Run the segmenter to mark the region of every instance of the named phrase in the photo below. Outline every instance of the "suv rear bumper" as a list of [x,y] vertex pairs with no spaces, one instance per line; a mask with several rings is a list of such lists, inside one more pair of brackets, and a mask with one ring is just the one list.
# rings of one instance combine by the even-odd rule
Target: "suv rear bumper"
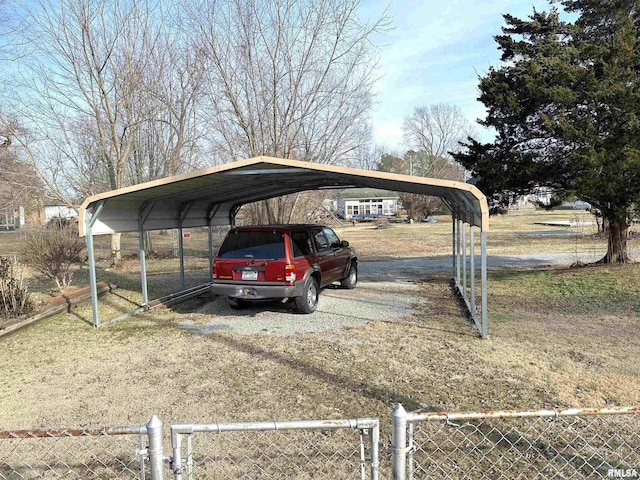
[[212,285],[212,293],[230,297],[250,300],[269,299],[300,296],[302,292],[302,286],[300,281],[294,286],[287,286],[279,284],[256,284],[252,283],[248,284],[233,282],[235,283],[224,283],[215,281]]

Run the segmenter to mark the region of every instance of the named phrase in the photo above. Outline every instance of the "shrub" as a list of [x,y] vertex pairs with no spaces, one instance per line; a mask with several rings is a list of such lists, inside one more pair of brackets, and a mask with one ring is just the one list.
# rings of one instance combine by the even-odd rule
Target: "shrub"
[[16,260],[6,257],[0,257],[0,314],[4,317],[13,317],[30,311],[32,307],[23,268]]
[[81,262],[80,255],[84,245],[78,235],[77,229],[71,225],[66,227],[44,228],[26,231],[23,251],[25,258],[29,258],[34,270],[48,278],[54,280],[58,288],[62,292],[70,286],[73,277],[72,264]]
[[52,217],[52,218],[48,220],[47,225],[46,223],[47,228],[52,229],[50,228],[62,229],[70,227],[72,224],[71,220],[69,218],[61,217]]
[[385,229],[390,227],[390,223],[388,218],[384,217],[380,218],[375,219],[376,228],[379,229]]

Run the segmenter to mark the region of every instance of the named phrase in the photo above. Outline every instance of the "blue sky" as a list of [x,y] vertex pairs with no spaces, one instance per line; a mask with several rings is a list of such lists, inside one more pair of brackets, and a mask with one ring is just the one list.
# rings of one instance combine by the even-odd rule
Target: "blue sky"
[[[387,0],[364,0],[360,14],[365,18],[377,18],[388,5],[393,21],[394,29],[378,40],[381,45],[380,71],[383,76],[376,86],[379,92],[379,103],[372,118],[376,143],[398,149],[402,149],[402,134],[401,129],[404,117],[412,113],[414,107],[440,103],[456,104],[470,121],[484,117],[484,106],[476,100],[477,96],[478,75],[483,75],[491,65],[499,65],[499,54],[492,36],[500,33],[500,27],[504,25],[502,14],[507,13],[523,18],[532,13],[534,7],[540,11],[547,11],[551,8],[546,0],[447,0],[437,2],[432,0],[397,0],[391,3]],[[492,132],[484,131],[478,126],[480,138],[488,142],[492,137]]]

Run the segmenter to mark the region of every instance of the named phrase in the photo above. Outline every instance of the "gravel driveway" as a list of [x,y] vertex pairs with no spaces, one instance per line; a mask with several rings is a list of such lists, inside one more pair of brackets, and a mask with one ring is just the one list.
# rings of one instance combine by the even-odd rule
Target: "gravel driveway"
[[[425,301],[417,294],[419,287],[418,282],[425,277],[425,273],[447,271],[452,268],[452,257],[433,257],[363,262],[359,262],[359,281],[357,287],[352,290],[329,287],[322,290],[317,311],[310,315],[298,314],[291,303],[271,302],[258,303],[245,310],[237,311],[230,309],[225,297],[216,297],[193,311],[195,319],[182,321],[181,327],[205,334],[222,330],[245,334],[260,333],[282,335],[291,335],[302,331],[317,332],[362,324],[375,320],[392,321],[410,316],[416,312],[416,307]],[[579,260],[584,262],[597,260],[592,255],[541,253],[528,255],[490,256],[487,260],[488,268],[502,266],[533,266],[570,264]],[[481,261],[477,256],[477,269]]]
[[367,281],[361,277],[357,287],[351,290],[329,287],[322,290],[317,309],[312,315],[298,314],[291,303],[271,302],[256,303],[249,308],[239,311],[232,310],[224,297],[217,297],[194,311],[198,318],[182,322],[181,327],[189,329],[194,329],[203,333],[210,333],[217,330],[225,330],[245,334],[265,333],[281,335],[291,335],[301,331],[316,332],[363,324],[375,320],[391,320],[405,317],[414,313],[414,307],[421,301],[416,292],[419,287],[416,283],[409,281],[390,282],[386,281],[377,282]]

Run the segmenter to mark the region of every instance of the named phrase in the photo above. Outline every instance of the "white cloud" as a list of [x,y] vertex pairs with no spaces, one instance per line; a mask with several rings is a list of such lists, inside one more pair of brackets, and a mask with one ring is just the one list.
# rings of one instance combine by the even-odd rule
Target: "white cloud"
[[[493,38],[504,24],[502,14],[507,13],[520,17],[525,17],[532,13],[534,5],[538,10],[549,10],[549,3],[545,0],[450,0],[446,3],[417,0],[405,0],[390,4],[390,12],[394,19],[394,30],[376,41],[381,45],[380,69],[384,74],[375,87],[379,93],[378,104],[372,118],[377,143],[401,145],[403,118],[411,113],[414,107],[436,103],[450,103],[459,106],[471,122],[484,115],[484,106],[476,100],[478,93],[478,75],[484,74],[490,66],[498,64],[499,54]],[[363,3],[361,14],[366,18],[377,18],[388,5],[387,0],[370,0]]]
[[375,128],[376,143],[387,146],[393,149],[398,149],[402,147],[403,141],[403,132],[400,126],[392,124],[384,124]]

